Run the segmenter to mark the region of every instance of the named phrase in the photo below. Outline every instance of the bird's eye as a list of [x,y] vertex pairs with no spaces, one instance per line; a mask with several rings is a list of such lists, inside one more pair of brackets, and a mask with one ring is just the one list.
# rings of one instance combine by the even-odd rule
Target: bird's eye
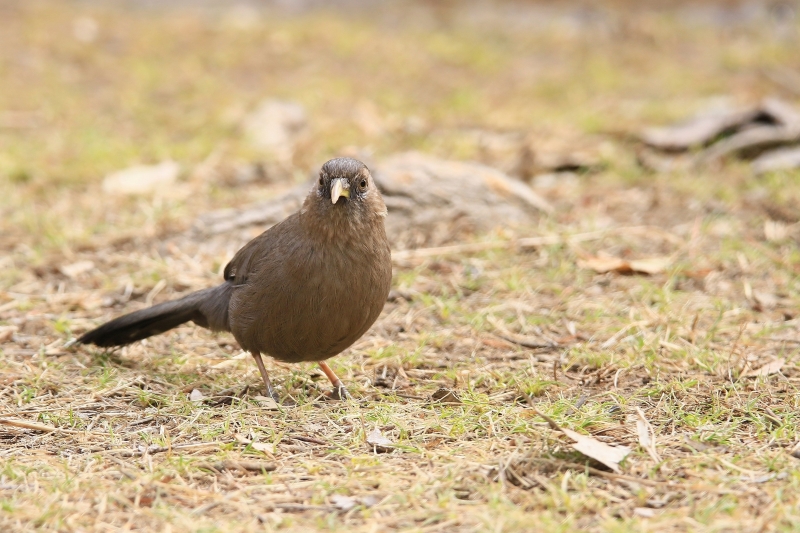
[[367,183],[366,179],[362,179],[359,185],[362,190],[366,189],[367,185]]
[[319,180],[319,184],[321,187],[324,183],[324,178],[321,176],[320,176]]

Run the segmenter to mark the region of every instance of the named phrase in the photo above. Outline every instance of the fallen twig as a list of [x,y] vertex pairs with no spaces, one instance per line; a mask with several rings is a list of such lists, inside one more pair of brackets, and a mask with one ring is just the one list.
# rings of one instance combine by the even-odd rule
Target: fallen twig
[[203,443],[197,443],[171,446],[167,447],[159,446],[152,446],[143,450],[119,449],[120,448],[105,451],[104,453],[111,454],[116,454],[125,457],[135,457],[142,456],[146,454],[153,454],[166,452],[170,451],[191,449],[215,446],[219,446],[236,442],[235,440],[228,440],[226,441],[218,441]]
[[26,429],[50,433],[52,432],[66,434],[100,435],[105,435],[102,433],[88,431],[64,429],[53,426],[30,422],[18,419],[0,418],[0,425],[10,426],[22,429]]
[[290,440],[294,440],[304,442],[321,445],[325,446],[330,444],[319,439],[314,438],[310,437],[295,435],[289,435],[282,441]]
[[277,470],[276,464],[271,462],[249,461],[242,461],[226,460],[212,463],[201,463],[194,465],[198,468],[220,472],[225,471],[264,472],[269,472]]
[[562,347],[559,343],[545,338],[543,342],[534,337],[516,334],[508,330],[501,322],[491,315],[487,315],[488,322],[494,326],[499,332],[493,334],[497,337],[507,342],[530,349],[555,348]]
[[540,349],[547,348],[551,349],[556,348],[562,348],[561,344],[549,342],[537,342],[528,337],[506,335],[502,334],[494,334],[498,337],[510,343],[531,349]]

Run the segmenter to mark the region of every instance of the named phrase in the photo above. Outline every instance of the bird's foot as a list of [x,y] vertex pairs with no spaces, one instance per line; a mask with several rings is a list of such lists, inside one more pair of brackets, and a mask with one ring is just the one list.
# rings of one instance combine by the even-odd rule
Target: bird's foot
[[282,401],[280,397],[276,391],[270,386],[268,393],[272,399],[278,406],[285,407],[294,407],[298,404],[294,399],[289,396]]
[[334,400],[346,400],[349,396],[342,382],[330,367],[323,360],[318,363],[320,368],[334,387],[332,392],[325,396],[328,398]]
[[339,384],[339,385],[334,387],[329,393],[325,395],[326,399],[341,401],[349,399],[351,397],[344,385]]
[[260,353],[254,350],[251,354],[258,366],[267,395],[279,406],[290,407],[297,405],[293,399],[289,398],[283,401],[282,401],[272,385],[271,381],[265,367]]

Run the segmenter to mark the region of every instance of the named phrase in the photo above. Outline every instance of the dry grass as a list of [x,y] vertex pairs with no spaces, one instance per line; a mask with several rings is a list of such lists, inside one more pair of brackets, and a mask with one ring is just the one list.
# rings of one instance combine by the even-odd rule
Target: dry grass
[[[461,134],[462,128],[522,128],[541,140],[636,128],[647,121],[674,118],[702,105],[702,98],[722,92],[744,100],[777,90],[758,71],[769,64],[798,68],[796,32],[786,37],[760,18],[723,28],[689,24],[676,13],[610,11],[615,25],[589,24],[577,33],[558,25],[537,30],[498,22],[477,27],[467,16],[418,7],[427,29],[416,28],[401,16],[277,15],[252,27],[194,11],[123,10],[110,5],[0,2],[4,27],[0,34],[0,175],[0,440],[0,521],[7,530],[298,531],[794,531],[800,529],[800,476],[797,471],[798,367],[798,173],[775,174],[756,183],[746,168],[733,164],[695,174],[647,175],[636,166],[630,145],[608,141],[606,170],[541,189],[558,211],[535,226],[474,238],[508,240],[521,236],[562,235],[554,244],[523,251],[508,247],[461,255],[397,262],[395,295],[371,332],[332,364],[354,394],[348,402],[325,401],[327,381],[313,366],[269,364],[280,393],[298,400],[294,408],[277,408],[260,398],[258,370],[227,335],[214,336],[191,325],[108,354],[88,347],[65,352],[62,342],[112,316],[219,282],[219,269],[248,235],[201,241],[186,231],[198,213],[275,194],[276,184],[219,182],[190,171],[213,154],[231,165],[258,158],[238,136],[234,118],[263,96],[292,96],[308,107],[312,130],[292,166],[300,178],[321,159],[354,145],[379,155],[414,148],[453,157],[477,157],[480,151]],[[189,171],[174,191],[152,198],[99,198],[99,181],[108,170],[167,157],[178,159]],[[618,476],[578,454],[531,409],[531,404],[565,427],[633,448]],[[623,257],[674,256],[669,269],[651,276],[597,274],[578,263],[602,253]],[[71,35],[75,16],[98,19],[102,46],[77,42]],[[637,407],[654,428],[658,461],[637,445]],[[377,135],[353,117],[363,105],[379,110],[383,131]],[[365,440],[376,427],[395,444],[387,453],[377,453]],[[612,228],[605,237],[577,244],[567,235]],[[457,404],[431,400],[440,387],[455,391]],[[782,359],[778,372],[754,378],[752,370]],[[427,126],[410,134],[403,122],[414,114]],[[86,261],[85,271],[67,275],[59,267]]]

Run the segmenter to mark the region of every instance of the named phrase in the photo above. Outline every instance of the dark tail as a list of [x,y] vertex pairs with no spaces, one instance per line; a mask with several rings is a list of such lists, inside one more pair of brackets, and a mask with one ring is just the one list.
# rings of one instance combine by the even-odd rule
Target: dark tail
[[77,339],[76,343],[93,344],[103,347],[122,346],[169,330],[188,321],[192,321],[201,326],[216,331],[230,331],[228,319],[228,310],[233,284],[225,282],[221,285],[192,293],[180,299],[166,302],[119,317],[104,324],[97,328],[86,333]]

